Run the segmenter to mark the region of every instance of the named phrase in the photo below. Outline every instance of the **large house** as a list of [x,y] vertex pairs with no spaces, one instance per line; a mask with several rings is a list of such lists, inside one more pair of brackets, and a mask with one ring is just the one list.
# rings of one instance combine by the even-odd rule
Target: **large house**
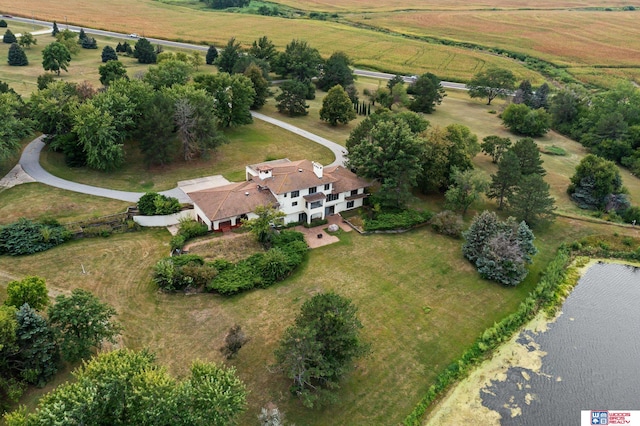
[[362,206],[363,200],[367,195],[364,190],[370,184],[343,167],[337,166],[324,168],[321,164],[307,160],[291,161],[287,158],[246,166],[246,181],[187,193],[193,201],[196,218],[199,222],[207,224],[210,230],[224,230],[240,225],[242,219],[249,219],[256,216],[253,212],[258,206],[269,205],[276,207],[285,214],[283,223],[300,222],[310,223],[315,219],[323,219],[327,216]]

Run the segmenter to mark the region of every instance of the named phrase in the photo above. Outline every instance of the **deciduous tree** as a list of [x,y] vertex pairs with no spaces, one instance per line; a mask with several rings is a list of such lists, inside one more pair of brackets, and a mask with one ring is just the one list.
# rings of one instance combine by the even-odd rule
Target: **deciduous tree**
[[213,97],[214,101],[214,114],[218,120],[219,125],[224,128],[252,123],[252,117],[250,112],[250,108],[256,94],[251,80],[243,75],[231,75],[225,72],[222,72],[214,75],[199,75],[194,79],[196,87],[203,89]]
[[336,126],[339,123],[346,124],[357,117],[351,101],[348,95],[341,85],[337,85],[330,89],[327,95],[323,100],[322,107],[319,112],[321,120],[329,122],[332,126]]
[[18,42],[21,47],[24,47],[29,49],[33,45],[37,45],[37,40],[31,33],[27,32],[25,32],[20,37]]
[[115,60],[110,60],[99,67],[100,81],[104,86],[108,86],[114,81],[118,79],[128,79],[126,68],[122,62]]
[[244,75],[251,80],[255,93],[250,109],[260,109],[266,102],[271,93],[269,89],[269,82],[264,77],[261,68],[252,63],[245,71]]
[[264,245],[268,245],[270,243],[275,231],[274,226],[282,222],[282,218],[286,215],[284,213],[272,206],[258,206],[254,211],[256,217],[242,221],[242,226],[248,229],[256,238],[258,242]]
[[301,82],[292,80],[288,80],[281,84],[280,87],[281,93],[276,98],[276,106],[279,112],[292,116],[300,116],[309,114],[307,110],[309,106],[306,103],[307,84]]
[[334,52],[326,62],[322,68],[322,71],[316,84],[320,90],[327,91],[339,84],[343,89],[354,82],[354,77],[351,68],[350,69],[351,62],[350,58],[343,52]]
[[401,118],[391,117],[376,122],[371,128],[369,132],[363,133],[361,139],[352,141],[347,155],[348,159],[348,167],[355,170],[357,174],[366,178],[379,180],[381,186],[375,197],[383,205],[389,207],[404,207],[412,197],[411,190],[417,184],[417,179],[423,168],[422,158],[424,147],[424,142],[419,136],[412,132],[408,124]]
[[55,71],[59,77],[60,74],[60,70],[68,71],[67,67],[71,59],[71,54],[65,45],[58,42],[54,42],[45,47],[42,53],[43,57],[43,61],[42,64],[45,71]]
[[277,51],[273,42],[266,36],[261,36],[258,40],[254,40],[251,47],[248,52],[252,56],[266,61],[270,63],[277,55]]
[[293,383],[290,390],[301,398],[304,405],[310,407],[324,403],[329,389],[337,388],[341,378],[353,368],[353,361],[369,352],[368,345],[361,340],[360,333],[362,325],[356,315],[356,308],[350,300],[334,293],[323,293],[313,297],[304,303],[294,325],[286,330],[278,348],[275,353],[277,366]]
[[490,105],[492,100],[498,97],[504,98],[513,92],[515,83],[515,77],[510,70],[492,67],[480,72],[475,75],[467,85],[470,98],[488,98],[487,105]]
[[102,302],[94,295],[84,289],[74,289],[70,296],[62,295],[56,297],[55,302],[48,310],[49,321],[60,339],[60,350],[64,359],[73,362],[77,361],[90,355],[91,348],[100,347],[103,341],[115,342],[115,337],[120,333],[120,325],[111,319],[116,313],[114,308],[107,304]]
[[441,84],[440,79],[432,73],[427,73],[418,77],[416,81],[409,86],[408,93],[413,96],[413,100],[409,103],[409,109],[416,112],[431,113],[435,110],[436,105],[440,105],[443,99],[446,95],[445,91]]
[[218,57],[216,61],[219,71],[231,74],[233,71],[236,64],[239,59],[241,52],[241,47],[240,42],[236,41],[235,37],[232,37],[227,43],[222,52]]
[[503,112],[501,116],[504,125],[512,132],[520,135],[531,136],[542,136],[547,133],[551,125],[551,116],[543,108],[534,110],[523,104],[510,104]]
[[295,39],[287,45],[284,52],[280,53],[274,60],[272,64],[274,72],[279,75],[285,77],[289,76],[299,81],[306,82],[319,75],[320,67],[323,61],[318,50],[309,46],[306,41]]
[[156,66],[150,66],[146,74],[144,75],[143,80],[151,85],[156,91],[163,87],[170,87],[174,85],[183,85],[187,83],[193,70],[192,66],[190,64],[177,60],[164,60]]
[[41,310],[47,306],[49,302],[48,293],[44,279],[36,276],[27,276],[21,280],[9,282],[7,286],[7,298],[4,303],[7,305],[13,306],[18,309],[26,303],[34,309]]
[[22,112],[25,107],[19,96],[13,92],[8,91],[0,94],[0,162],[18,150],[22,139],[31,134],[33,127],[32,121],[23,116]]
[[76,33],[67,29],[61,31],[55,36],[57,41],[65,46],[69,50],[70,54],[75,55],[80,51],[80,46],[78,42],[78,38]]
[[445,196],[447,207],[455,211],[461,211],[464,217],[469,207],[475,202],[480,200],[488,185],[488,181],[482,172],[470,169],[462,172],[454,168],[452,175],[452,183],[446,192]]
[[87,165],[96,170],[106,171],[113,170],[121,166],[124,161],[124,153],[122,141],[119,139],[114,118],[108,111],[103,111],[91,103],[85,103],[80,106],[74,118],[74,125],[73,130],[76,135],[86,154]]
[[501,159],[503,154],[510,148],[511,144],[510,138],[504,138],[494,135],[484,137],[481,146],[482,153],[483,152],[491,157],[494,164],[499,162]]

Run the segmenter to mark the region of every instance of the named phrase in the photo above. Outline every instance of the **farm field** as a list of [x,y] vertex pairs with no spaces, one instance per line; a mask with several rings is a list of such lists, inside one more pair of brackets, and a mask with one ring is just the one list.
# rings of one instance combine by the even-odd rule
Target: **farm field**
[[[550,0],[535,1],[527,0],[473,0],[469,1],[461,0],[444,1],[440,0],[382,0],[373,2],[366,0],[307,0],[303,2],[299,0],[277,0],[275,3],[305,10],[333,12],[357,11],[364,12],[379,12],[399,10],[467,10],[472,9],[476,10],[489,9],[551,9],[603,7],[600,0],[577,0],[573,1],[567,0],[556,1]],[[628,5],[627,1],[621,0],[607,1],[607,7],[622,7]]]
[[494,11],[472,11],[379,13],[363,15],[359,14],[347,15],[353,21],[411,35],[436,37],[450,40],[476,43],[488,47],[499,47],[551,61],[558,65],[599,65],[612,67],[625,65],[637,67],[640,62],[640,29],[637,25],[638,12],[629,11],[542,10]]
[[[267,35],[281,51],[294,37],[306,40],[326,58],[338,49],[347,52],[357,66],[407,74],[417,74],[432,72],[447,80],[467,80],[486,66],[498,66],[511,69],[519,78],[527,78],[536,82],[542,81],[540,76],[517,62],[506,58],[458,48],[430,44],[332,22],[303,19],[291,19],[200,10],[196,11],[189,7],[146,0],[140,0],[132,3],[125,0],[109,0],[108,4],[73,0],[67,1],[62,5],[51,0],[36,0],[29,6],[36,18],[64,22],[66,16],[69,23],[122,32],[126,34],[133,32],[151,37],[171,39],[223,46],[233,36],[246,47],[261,36]],[[0,8],[14,11],[17,16],[23,8],[22,3],[15,0],[0,0]]]
[[[85,288],[114,306],[125,329],[120,344],[134,349],[149,348],[158,355],[158,360],[175,374],[184,374],[193,358],[225,363],[218,350],[229,327],[239,323],[251,339],[230,364],[237,367],[239,375],[249,387],[249,408],[239,424],[251,424],[260,408],[273,401],[286,413],[289,420],[299,425],[348,424],[352,425],[397,424],[408,414],[438,372],[463,351],[486,327],[515,309],[532,285],[560,242],[594,232],[598,225],[566,222],[562,219],[548,230],[537,234],[537,245],[541,250],[526,281],[516,288],[507,288],[479,279],[472,266],[460,255],[460,241],[434,234],[427,228],[404,234],[361,236],[354,232],[341,234],[339,243],[310,251],[309,261],[291,278],[273,287],[228,298],[207,294],[159,294],[150,279],[150,271],[155,262],[168,253],[169,233],[162,229],[75,241],[36,255],[14,258],[3,257],[0,269],[0,289],[10,278],[30,274],[44,277],[53,296],[77,287]],[[371,355],[359,361],[355,372],[347,377],[338,393],[338,403],[320,411],[304,409],[288,390],[288,381],[268,371],[278,339],[306,299],[319,292],[332,290],[352,299],[358,308],[365,339],[373,345]],[[88,273],[82,274],[81,263]]]

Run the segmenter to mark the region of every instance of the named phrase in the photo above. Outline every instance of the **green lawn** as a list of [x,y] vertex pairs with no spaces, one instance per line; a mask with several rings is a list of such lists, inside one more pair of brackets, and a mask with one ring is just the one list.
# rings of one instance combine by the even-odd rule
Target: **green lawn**
[[38,183],[27,183],[0,192],[0,225],[11,223],[22,217],[33,219],[55,218],[63,223],[73,222],[121,212],[125,211],[127,206],[131,204],[127,202],[92,196],[59,189]]
[[[157,260],[168,253],[169,232],[157,230],[72,242],[40,254],[16,258],[3,257],[0,269],[0,284],[6,284],[9,276],[39,275],[46,279],[51,293],[58,294],[79,287],[87,289],[116,307],[125,331],[119,344],[136,349],[147,347],[158,354],[159,361],[176,374],[186,373],[190,361],[198,358],[234,365],[250,390],[248,411],[240,423],[251,424],[260,408],[270,402],[276,403],[292,422],[301,425],[348,424],[352,425],[397,424],[411,410],[438,372],[467,347],[483,329],[515,309],[532,286],[559,243],[595,231],[582,225],[571,227],[562,221],[544,232],[538,233],[537,244],[541,251],[526,281],[517,288],[507,288],[480,279],[472,266],[461,257],[460,241],[434,234],[427,228],[403,234],[360,236],[354,232],[340,234],[340,243],[313,250],[308,261],[293,277],[267,290],[255,290],[229,299],[209,294],[189,295],[167,295],[159,293],[150,280],[150,269]],[[364,338],[373,345],[371,355],[359,361],[355,372],[347,377],[338,393],[339,402],[322,411],[305,410],[289,393],[287,381],[267,371],[277,342],[306,299],[320,291],[334,291],[352,299],[359,309],[359,316],[364,326]],[[239,323],[251,339],[233,362],[224,361],[218,350],[229,327]]]
[[253,124],[232,129],[225,132],[230,143],[221,146],[206,159],[194,160],[187,165],[179,159],[167,166],[147,168],[143,164],[143,160],[137,148],[131,144],[126,146],[127,163],[122,168],[112,172],[98,172],[85,168],[67,168],[61,154],[45,151],[41,157],[42,166],[53,174],[62,178],[91,185],[129,191],[161,191],[175,187],[178,181],[200,177],[221,174],[231,181],[244,180],[245,165],[267,160],[287,157],[292,160],[305,159],[313,160],[325,164],[331,163],[335,158],[330,150],[299,136],[255,119]]

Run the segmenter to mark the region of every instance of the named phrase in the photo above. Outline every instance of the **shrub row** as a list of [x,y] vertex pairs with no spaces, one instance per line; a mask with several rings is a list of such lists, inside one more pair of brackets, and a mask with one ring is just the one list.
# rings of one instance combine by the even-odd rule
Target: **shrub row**
[[568,280],[565,268],[569,260],[569,250],[563,247],[558,252],[556,256],[546,268],[541,279],[535,288],[520,305],[517,311],[485,330],[472,346],[464,352],[460,358],[452,363],[436,377],[435,384],[430,387],[412,412],[404,421],[404,425],[422,425],[422,417],[431,403],[446,389],[453,383],[463,377],[474,367],[484,360],[488,354],[502,343],[508,340],[526,323],[532,319],[540,309],[552,309],[559,304],[575,282],[576,273],[572,274]]
[[202,257],[195,255],[186,254],[181,256],[167,257],[162,259],[154,266],[153,279],[160,289],[168,292],[172,292],[185,289],[190,287],[201,288],[205,286],[217,275],[218,271],[213,263],[205,263]]
[[405,210],[398,212],[385,212],[376,214],[375,219],[364,219],[364,231],[370,231],[408,229],[420,224],[428,222],[434,214],[428,211]]
[[63,243],[71,238],[71,233],[63,226],[56,221],[36,222],[24,218],[20,218],[17,222],[4,226],[0,227],[0,254],[8,254],[14,256],[29,254],[44,251]]
[[308,248],[301,233],[295,231],[283,230],[272,240],[272,248],[264,253],[257,253],[235,264],[225,261],[218,261],[213,263],[219,274],[207,285],[207,289],[224,295],[231,295],[255,288],[266,288],[279,281],[283,280],[288,276],[304,261]]

